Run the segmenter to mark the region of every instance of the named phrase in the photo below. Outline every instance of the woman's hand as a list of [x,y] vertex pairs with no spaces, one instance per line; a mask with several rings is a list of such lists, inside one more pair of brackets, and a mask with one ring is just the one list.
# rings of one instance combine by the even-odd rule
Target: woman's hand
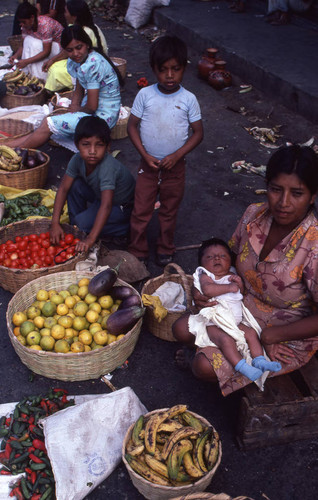
[[217,304],[219,303],[217,301],[209,302],[209,297],[202,294],[200,292],[197,288],[193,287],[192,290],[192,296],[195,303],[195,305],[199,310],[206,307],[210,307]]
[[42,71],[44,72],[48,72],[49,69],[53,63],[49,60],[45,62],[44,62],[42,66]]
[[273,361],[278,361],[283,363],[288,364],[291,359],[296,357],[291,348],[286,345],[282,343],[274,344],[265,344],[263,343],[264,348],[269,358]]
[[28,64],[27,60],[23,59],[25,60],[20,60],[20,61],[16,63],[16,66],[17,68],[23,70],[21,69],[25,68]]

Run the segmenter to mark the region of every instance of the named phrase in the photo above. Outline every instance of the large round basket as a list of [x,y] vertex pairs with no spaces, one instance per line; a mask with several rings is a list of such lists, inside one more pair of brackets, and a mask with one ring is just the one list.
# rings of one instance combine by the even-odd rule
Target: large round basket
[[23,44],[23,39],[22,35],[12,35],[7,38],[7,40],[14,54]]
[[249,497],[243,496],[236,497],[234,498],[226,494],[222,493],[216,494],[205,492],[196,492],[198,493],[194,493],[180,496],[173,499],[174,500],[254,500]]
[[[189,310],[192,300],[191,289],[193,282],[193,277],[190,275],[186,275],[181,267],[174,263],[165,266],[163,275],[154,278],[147,281],[143,287],[141,293],[151,295],[162,285],[168,281],[171,281],[182,285],[185,292],[186,306]],[[167,316],[160,322],[158,322],[154,315],[152,307],[146,306],[145,322],[150,332],[155,336],[168,341],[175,341],[172,332],[172,325],[184,312],[168,312]],[[172,274],[170,273],[176,270],[177,274]]]
[[[145,498],[151,500],[165,500],[192,493],[204,491],[209,485],[216,471],[220,464],[222,456],[222,448],[221,441],[219,441],[219,451],[217,461],[212,469],[205,475],[194,483],[179,487],[180,486],[163,486],[155,484],[145,479],[134,471],[130,466],[125,458],[126,450],[126,446],[131,436],[134,425],[132,423],[127,432],[122,447],[122,458],[131,479],[134,485]],[[201,416],[193,412],[189,412],[197,418],[207,427],[213,427],[208,421]],[[148,417],[162,411],[164,409],[159,409],[146,414],[145,417]]]
[[[27,284],[13,296],[8,305],[6,317],[9,336],[12,344],[21,361],[33,372],[46,377],[66,381],[77,381],[94,379],[112,371],[123,364],[133,351],[139,337],[142,321],[141,317],[133,328],[122,338],[102,348],[82,353],[60,353],[32,350],[22,345],[17,339],[13,333],[12,317],[15,312],[23,310],[31,305],[35,298],[37,291],[41,289],[50,290],[54,289],[58,291],[65,290],[70,284],[75,284],[82,278],[92,278],[94,273],[83,273],[75,271],[69,271],[41,277]],[[132,287],[124,281],[117,279],[116,284]]]
[[[13,293],[17,292],[23,286],[33,280],[42,276],[47,276],[49,280],[51,275],[60,272],[74,270],[77,262],[83,260],[88,256],[88,251],[77,255],[66,262],[50,267],[31,269],[16,269],[0,266],[0,283],[3,288]],[[51,219],[46,218],[38,219],[26,220],[10,224],[0,229],[0,245],[8,240],[15,240],[16,236],[23,236],[35,233],[40,234],[49,231]],[[75,226],[67,224],[61,224],[65,233],[71,233],[77,238],[83,239],[86,235]]]
[[0,138],[2,139],[6,137],[17,138],[33,132],[34,126],[30,123],[20,120],[9,118],[2,118],[0,121]]
[[39,91],[31,95],[26,95],[24,96],[20,95],[8,94],[1,98],[1,107],[9,109],[21,106],[40,105],[44,105],[47,99],[45,90],[43,86]]
[[[29,169],[25,169],[13,172],[3,171],[5,170],[0,170],[0,185],[2,185],[22,190],[42,188],[44,187],[47,179],[49,165],[50,163],[50,158],[45,152],[41,152],[47,160],[42,164],[37,166]],[[36,151],[32,149],[28,150],[32,152]]]
[[[67,109],[69,109],[64,106],[58,105],[57,102],[57,96],[55,95],[53,95],[51,99],[51,103],[53,106],[54,110],[60,109],[64,110]],[[59,93],[59,96],[65,98],[72,99],[73,94],[73,90],[72,90],[61,93]]]
[[123,119],[118,119],[118,120],[115,126],[111,130],[111,138],[112,140],[121,139],[128,137],[127,126],[130,114],[130,110],[131,108],[127,106],[124,106],[125,108],[128,112],[129,113],[127,117]]
[[117,57],[112,57],[110,58],[117,68],[123,80],[126,78],[127,61],[125,59]]

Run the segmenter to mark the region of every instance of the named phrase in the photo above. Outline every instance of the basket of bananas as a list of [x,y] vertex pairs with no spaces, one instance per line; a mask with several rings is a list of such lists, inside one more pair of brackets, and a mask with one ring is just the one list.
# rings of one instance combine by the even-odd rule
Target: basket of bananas
[[44,88],[44,83],[35,76],[26,73],[19,69],[15,69],[14,71],[9,71],[4,75],[2,80],[6,83],[7,89],[6,95],[1,98],[1,106],[9,109],[20,106],[31,105],[43,105],[46,101],[46,94]]
[[170,408],[156,410],[140,417],[128,430],[123,443],[122,452],[123,461],[134,485],[145,498],[153,500],[164,500],[174,498],[178,496],[203,491],[208,487],[220,463],[222,455],[222,445],[217,432],[206,419],[188,410],[187,405],[177,405]]
[[43,188],[47,179],[50,157],[44,152],[32,149],[24,149],[18,148],[14,149],[6,145],[0,144],[0,185],[11,187],[23,190],[37,188]]

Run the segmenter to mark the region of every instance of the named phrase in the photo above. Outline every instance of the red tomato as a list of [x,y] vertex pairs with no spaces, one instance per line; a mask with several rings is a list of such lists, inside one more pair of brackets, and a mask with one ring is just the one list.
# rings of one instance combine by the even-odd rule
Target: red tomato
[[17,243],[17,248],[20,250],[26,250],[27,246],[28,246],[28,242],[26,240],[22,240]]
[[20,258],[25,258],[27,254],[26,255],[26,251],[22,250],[18,251],[19,258],[22,259]]
[[59,255],[55,257],[55,263],[58,264],[63,262],[63,260],[61,256]]
[[59,242],[59,246],[63,248],[67,245],[66,244],[65,240],[61,238]]
[[8,245],[15,243],[11,240],[8,240],[4,243],[7,245]]
[[71,246],[66,249],[66,252],[69,256],[69,254],[74,254],[74,247],[73,245]]
[[23,236],[22,240],[23,238],[23,242],[24,241],[28,242],[29,241],[29,237],[30,236],[27,235]]
[[57,254],[63,251],[63,248],[59,246],[58,246],[56,247],[55,248],[56,254]]
[[44,267],[43,264],[42,259],[38,258],[36,258],[35,260],[34,258],[34,263],[38,265],[40,267]]
[[8,257],[4,260],[3,265],[6,267],[11,267],[11,265],[13,261],[9,258]]
[[49,232],[45,232],[47,233],[41,233],[39,236],[39,237],[41,240],[44,239],[48,239],[49,237]]
[[42,247],[41,246],[40,244],[36,242],[32,242],[30,245],[31,250],[34,251],[40,251],[38,250]]
[[28,266],[28,260],[25,258],[20,258],[20,264],[22,267],[23,268],[27,268]]
[[53,263],[53,257],[51,255],[47,255],[44,259],[45,264],[48,265],[52,265]]
[[65,261],[67,259],[67,255],[65,251],[63,251],[60,255],[63,261]]
[[41,242],[42,247],[47,249],[48,247],[49,249],[50,243],[49,239],[43,239]]
[[79,241],[80,243],[80,239],[78,238],[74,238],[73,243],[75,246]]
[[16,236],[15,241],[17,243],[22,241],[22,237],[20,236]]
[[35,262],[38,257],[38,252],[34,251],[32,251],[31,253],[31,257]]
[[38,252],[39,257],[45,257],[47,253],[45,248],[40,248]]
[[74,238],[73,234],[66,234],[65,237],[65,242],[68,246],[69,245],[73,242]]
[[19,261],[17,260],[13,260],[12,262],[11,260],[11,266],[9,267],[16,269],[19,267]]
[[12,253],[16,251],[17,249],[17,245],[13,243],[9,243],[11,244],[7,244],[7,249],[8,253]]
[[37,241],[38,237],[39,236],[35,234],[32,234],[28,235],[29,242],[30,241]]
[[17,260],[19,257],[18,253],[16,252],[12,253],[10,256],[11,260]]
[[52,255],[53,257],[56,253],[56,247],[55,247],[51,245],[51,247],[50,245],[47,249],[47,255]]
[[0,262],[2,262],[5,258],[5,252],[2,250],[0,250]]
[[31,248],[29,247],[27,247],[25,251],[26,251],[26,255],[29,256],[31,255]]

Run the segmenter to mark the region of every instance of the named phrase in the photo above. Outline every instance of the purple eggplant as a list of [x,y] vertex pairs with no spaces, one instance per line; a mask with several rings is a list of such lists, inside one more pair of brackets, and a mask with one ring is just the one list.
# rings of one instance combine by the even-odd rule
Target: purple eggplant
[[118,310],[126,309],[126,308],[134,306],[141,306],[141,302],[139,297],[137,294],[133,294],[126,298],[122,300],[122,301],[119,306]]
[[134,294],[134,290],[130,287],[126,286],[114,286],[111,291],[111,295],[114,300],[123,300],[128,297]]
[[133,306],[128,308],[116,311],[109,316],[106,323],[106,328],[108,333],[118,336],[118,335],[127,333],[136,322],[143,316],[145,312],[145,308],[136,306]]

